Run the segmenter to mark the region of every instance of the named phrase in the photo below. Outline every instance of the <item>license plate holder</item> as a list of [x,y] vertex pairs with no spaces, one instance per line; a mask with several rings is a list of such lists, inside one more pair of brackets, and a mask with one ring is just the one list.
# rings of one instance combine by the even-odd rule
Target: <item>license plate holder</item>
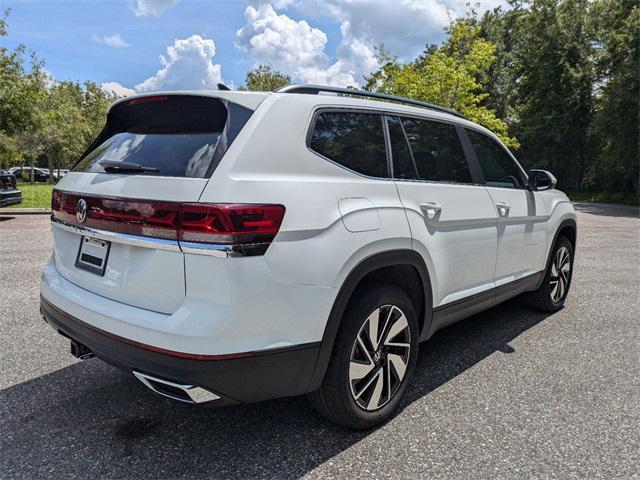
[[75,265],[76,267],[90,272],[103,277],[105,272],[111,244],[111,242],[82,235]]

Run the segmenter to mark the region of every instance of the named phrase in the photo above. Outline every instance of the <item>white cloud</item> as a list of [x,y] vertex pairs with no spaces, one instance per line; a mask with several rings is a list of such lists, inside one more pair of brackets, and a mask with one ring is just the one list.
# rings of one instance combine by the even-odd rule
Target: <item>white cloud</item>
[[285,9],[292,5],[296,4],[296,0],[272,0],[271,2],[275,9]]
[[296,21],[286,15],[276,13],[272,5],[264,2],[256,7],[248,6],[245,12],[246,24],[236,32],[236,46],[244,51],[259,63],[264,63],[290,74],[295,78],[307,82],[317,82],[341,85],[350,85],[354,83],[351,75],[343,70],[341,64],[331,65],[328,57],[324,52],[327,41],[327,36],[322,30],[312,27],[304,20]]
[[167,56],[160,55],[160,61],[163,66],[155,75],[135,86],[135,91],[144,92],[159,90],[196,89],[217,89],[216,83],[221,82],[221,68],[219,64],[213,64],[212,59],[216,52],[214,40],[204,38],[199,35],[193,35],[188,38],[175,40],[172,46],[167,47]]
[[383,42],[389,50],[398,55],[411,55],[423,48],[426,43],[436,41],[442,34],[442,28],[449,22],[449,10],[443,1],[437,0],[400,0],[392,2],[367,2],[363,0],[329,0],[329,6],[328,10],[332,16],[340,22],[343,35],[341,46],[349,50],[350,40],[354,39],[371,44]]
[[204,38],[199,35],[193,35],[188,38],[175,40],[173,44],[167,47],[165,55],[160,56],[161,67],[156,74],[131,88],[122,85],[116,82],[109,82],[101,84],[103,89],[121,96],[125,96],[139,93],[163,90],[182,90],[217,89],[217,83],[222,82],[221,71],[221,65],[211,62],[216,53],[215,42],[211,39]]
[[109,36],[103,36],[101,37],[94,34],[92,39],[96,42],[104,44],[116,48],[124,48],[129,47],[129,45],[118,32],[116,34]]
[[[443,29],[452,19],[462,15],[468,10],[468,5],[477,3],[479,12],[501,5],[507,6],[506,0],[480,0],[474,3],[467,0],[397,0],[392,2],[359,0],[301,0],[299,7],[311,14],[324,16],[328,15],[339,21],[349,37],[376,43],[383,43],[394,54],[402,57],[413,56],[424,48],[427,43],[438,43],[443,37]],[[345,43],[344,32],[343,33],[343,43]]]
[[134,12],[136,16],[149,16],[147,15],[159,16],[166,10],[174,6],[177,2],[177,0],[135,0],[135,3],[131,7]]
[[124,86],[117,82],[106,82],[101,84],[103,90],[108,93],[112,93],[120,97],[132,95],[136,93],[134,89],[128,88]]
[[319,29],[310,27],[306,21],[295,21],[285,15],[278,15],[270,4],[263,4],[255,8],[251,6],[247,7],[245,14],[246,24],[237,33],[237,46],[259,61],[264,61],[276,68],[305,67],[311,67],[327,61],[323,51],[327,41],[325,33]]
[[[466,13],[468,0],[396,0],[392,2],[363,0],[257,0],[245,10],[246,23],[237,33],[237,45],[259,63],[266,63],[291,75],[298,81],[342,85],[355,85],[361,83],[363,76],[376,69],[377,65],[373,46],[382,42],[392,54],[411,59],[429,43],[438,43],[444,36],[443,29],[451,19]],[[308,18],[330,17],[340,24],[341,40],[336,49],[336,60],[332,64],[326,51],[326,34],[318,28],[310,27],[306,20],[294,21],[288,16],[275,11],[274,9],[287,8],[288,12],[295,10]],[[480,0],[479,12],[500,5],[506,6],[506,0]]]

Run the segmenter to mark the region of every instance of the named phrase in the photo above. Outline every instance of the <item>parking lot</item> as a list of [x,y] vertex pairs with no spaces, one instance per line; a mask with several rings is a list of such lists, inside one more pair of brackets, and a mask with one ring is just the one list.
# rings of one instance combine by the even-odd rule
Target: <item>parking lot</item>
[[197,408],[156,397],[132,376],[94,359],[78,362],[68,352],[69,344],[42,321],[38,312],[40,272],[52,249],[47,215],[0,217],[0,478],[289,478],[293,477],[332,478],[640,478],[640,226],[637,207],[577,203],[579,214],[578,246],[572,290],[563,311],[550,315],[532,312],[514,300],[443,330],[421,347],[416,376],[397,416],[372,432],[350,432],[330,424],[313,411],[302,397],[216,409]]

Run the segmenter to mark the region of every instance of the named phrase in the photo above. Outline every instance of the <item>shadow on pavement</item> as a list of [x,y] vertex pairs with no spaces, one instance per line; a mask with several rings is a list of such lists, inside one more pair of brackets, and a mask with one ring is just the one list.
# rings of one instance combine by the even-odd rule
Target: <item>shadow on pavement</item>
[[614,204],[608,204],[593,202],[573,202],[574,208],[579,212],[594,215],[598,215],[610,217],[640,218],[640,207],[632,205]]
[[[173,478],[182,476],[201,478],[206,475],[225,478],[267,477],[271,478],[296,477],[303,475],[367,436],[370,432],[351,432],[330,424],[311,409],[304,397],[281,399],[255,404],[213,409],[193,407],[156,397],[130,375],[92,359],[8,388],[0,392],[0,469],[2,478],[43,476],[49,478],[130,477]],[[465,371],[496,351],[509,353],[514,351],[509,342],[528,329],[545,319],[546,315],[528,311],[515,300],[444,329],[421,346],[415,378],[402,404],[403,408]]]

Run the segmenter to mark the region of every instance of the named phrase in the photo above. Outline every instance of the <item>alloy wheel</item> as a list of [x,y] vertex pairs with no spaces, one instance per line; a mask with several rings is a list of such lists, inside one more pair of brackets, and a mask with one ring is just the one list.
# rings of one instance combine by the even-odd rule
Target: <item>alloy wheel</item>
[[356,403],[362,408],[368,411],[377,410],[387,404],[394,396],[402,383],[407,370],[411,346],[410,328],[407,319],[401,309],[393,305],[384,305],[373,311],[364,322],[357,335],[353,346],[349,366],[349,380],[351,393]]
[[571,259],[569,251],[566,247],[563,246],[557,250],[551,269],[550,282],[551,293],[550,291],[551,298],[554,303],[560,302],[565,295],[569,286],[571,267]]

